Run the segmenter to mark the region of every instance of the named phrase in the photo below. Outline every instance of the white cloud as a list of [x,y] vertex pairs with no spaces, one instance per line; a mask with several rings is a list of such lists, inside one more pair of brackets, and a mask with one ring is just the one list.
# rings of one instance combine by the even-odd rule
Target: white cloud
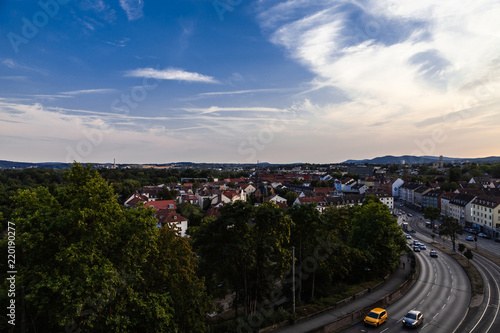
[[213,106],[206,108],[184,108],[183,110],[191,112],[198,112],[201,114],[206,114],[218,112],[273,112],[277,112],[286,113],[291,111],[285,109],[266,107],[221,107]]
[[141,0],[120,0],[120,5],[121,7],[126,13],[128,20],[131,21],[141,18],[143,15],[143,10],[144,2]]
[[[472,125],[473,118],[482,116],[473,112],[464,120],[451,122],[445,115],[469,108],[471,103],[476,108],[483,107],[482,115],[490,115],[494,113],[492,102],[500,99],[500,16],[500,2],[493,0],[463,1],[459,6],[453,0],[433,1],[429,0],[419,1],[382,0],[365,2],[331,1],[319,1],[308,7],[309,1],[301,0],[291,0],[268,6],[263,1],[259,18],[260,24],[272,43],[284,48],[287,55],[311,71],[316,76],[311,82],[317,91],[325,87],[333,87],[341,91],[348,101],[334,101],[319,106],[311,102],[311,119],[321,129],[333,128],[352,138],[352,131],[370,133],[377,129],[381,132],[400,133],[401,137],[415,135],[404,143],[412,145],[415,137],[428,137],[431,130],[437,127],[446,131],[448,138]],[[468,138],[478,144],[482,134],[472,130],[476,135]],[[378,139],[367,140],[367,145],[383,144]],[[484,140],[489,142],[495,138],[485,136]],[[434,122],[421,122],[429,117]],[[420,121],[419,129],[413,126]]]
[[270,88],[268,89],[250,89],[246,90],[228,91],[211,92],[201,93],[196,96],[202,97],[207,96],[230,95],[250,94],[255,93],[278,92],[288,90],[286,89],[274,88]]
[[158,70],[151,68],[141,68],[126,72],[125,76],[136,77],[150,78],[162,80],[174,80],[194,82],[211,83],[217,83],[219,82],[212,77],[193,72],[189,72],[179,69],[173,68],[169,68],[162,70]]
[[90,94],[101,94],[112,93],[118,91],[115,89],[88,89],[86,90],[81,90],[71,91],[61,92],[58,94],[71,95]]

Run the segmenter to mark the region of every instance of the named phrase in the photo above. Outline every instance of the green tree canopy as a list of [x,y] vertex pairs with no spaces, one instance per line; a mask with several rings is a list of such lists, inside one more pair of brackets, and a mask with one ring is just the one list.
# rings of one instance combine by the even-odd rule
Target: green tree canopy
[[[96,171],[75,163],[67,174],[68,185],[60,188],[54,196],[44,187],[20,191],[15,199],[17,208],[12,219],[17,228],[16,250],[18,273],[18,286],[26,286],[26,306],[31,309],[32,321],[38,332],[82,331],[89,332],[128,332],[141,330],[150,332],[179,331],[205,331],[205,314],[210,308],[202,281],[194,274],[196,263],[187,241],[179,237],[169,228],[158,229],[151,209],[124,209],[118,203],[111,187]],[[0,248],[5,249],[6,243],[3,239]]]
[[443,223],[440,225],[439,230],[439,235],[442,236],[448,236],[450,239],[452,243],[453,247],[453,252],[457,251],[456,250],[456,241],[458,237],[457,234],[462,233],[463,228],[462,227],[454,218],[449,216],[445,216],[443,219]]
[[351,221],[351,227],[352,231],[350,235],[349,245],[362,251],[367,260],[368,268],[377,274],[383,274],[391,270],[399,262],[400,254],[406,247],[406,242],[400,228],[395,220],[391,215],[390,211],[385,205],[371,201],[360,206],[354,207],[354,215]]

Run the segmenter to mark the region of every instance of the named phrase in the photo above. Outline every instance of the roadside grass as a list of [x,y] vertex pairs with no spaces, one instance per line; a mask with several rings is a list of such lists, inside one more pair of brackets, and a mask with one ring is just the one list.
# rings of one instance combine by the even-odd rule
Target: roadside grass
[[372,288],[383,281],[383,279],[379,279],[377,280],[369,281],[362,283],[354,285],[344,285],[342,289],[337,291],[336,293],[329,297],[326,297],[310,300],[310,303],[302,305],[296,307],[296,318],[304,317],[313,314],[317,314],[317,313],[334,306],[339,302],[369,288]]
[[[462,266],[468,276],[471,284],[472,296],[475,296],[484,294],[484,283],[482,278],[479,272],[474,265],[470,264],[467,259],[462,255],[460,253],[452,254],[452,250],[446,247],[439,243],[433,243],[432,245],[437,248],[438,248],[452,257]],[[465,245],[473,251],[477,251],[466,243]],[[486,256],[482,253],[479,254]],[[497,263],[499,261],[497,257]]]

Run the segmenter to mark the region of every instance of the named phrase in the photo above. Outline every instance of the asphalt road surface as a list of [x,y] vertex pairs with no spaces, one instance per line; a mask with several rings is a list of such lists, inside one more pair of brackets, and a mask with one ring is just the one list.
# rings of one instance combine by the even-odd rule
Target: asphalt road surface
[[[387,308],[388,316],[388,321],[377,328],[367,327],[362,322],[343,331],[344,332],[407,332],[408,328],[403,327],[402,320],[405,314],[412,309],[420,310],[424,315],[424,323],[415,331],[450,333],[454,332],[462,323],[467,313],[471,295],[470,283],[464,271],[455,260],[438,250],[438,258],[433,258],[428,255],[432,245],[427,243],[427,249],[415,254],[420,266],[420,274],[413,288],[399,300]],[[422,238],[421,242],[431,241]]]
[[[474,258],[470,261],[478,270],[483,277],[484,285],[484,294],[479,304],[472,304],[465,319],[455,332],[482,333],[489,333],[500,332],[500,316],[499,312],[500,286],[500,266],[494,262],[482,256],[473,250]],[[430,229],[425,227],[425,220],[420,212],[409,210],[413,216],[409,221],[411,228],[418,232],[413,235],[422,238],[429,238],[431,233]],[[491,240],[477,237],[477,247],[482,250],[496,257],[500,257],[500,244]],[[465,240],[465,237],[471,234],[464,233],[456,243],[467,243],[475,247],[476,243]],[[448,240],[443,244],[451,249],[451,244]],[[437,235],[434,240],[441,242]]]

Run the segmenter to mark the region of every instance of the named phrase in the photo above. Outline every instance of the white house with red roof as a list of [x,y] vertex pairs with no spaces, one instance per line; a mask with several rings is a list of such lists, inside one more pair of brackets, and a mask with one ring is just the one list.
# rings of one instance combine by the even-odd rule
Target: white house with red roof
[[165,209],[159,209],[155,214],[155,216],[158,220],[157,228],[158,227],[160,228],[166,226],[175,229],[181,237],[185,237],[188,226],[188,220],[184,217],[176,212],[175,210]]

